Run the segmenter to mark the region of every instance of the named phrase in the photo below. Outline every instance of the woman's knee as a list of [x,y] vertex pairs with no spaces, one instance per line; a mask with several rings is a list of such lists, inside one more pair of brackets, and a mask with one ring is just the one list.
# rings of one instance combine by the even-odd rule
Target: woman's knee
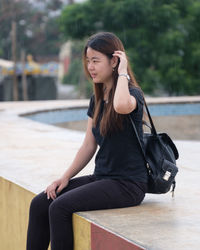
[[49,207],[49,219],[52,220],[58,220],[58,218],[61,218],[62,220],[68,218],[70,215],[71,217],[72,212],[71,211],[71,207],[67,201],[67,199],[66,198],[64,202],[62,198],[62,200],[58,198],[56,198],[51,204]]
[[61,214],[62,210],[61,206],[62,207],[58,199],[55,199],[51,204],[49,207],[49,214],[50,218],[52,217],[56,217],[56,216]]
[[59,219],[57,218],[61,216],[61,210],[57,201],[56,203],[56,200],[54,200],[49,207],[49,217],[50,221],[53,221]]
[[48,209],[51,202],[51,201],[47,199],[46,195],[47,194],[41,193],[39,194],[32,199],[30,206],[30,214],[39,215],[43,215],[44,213],[48,213]]

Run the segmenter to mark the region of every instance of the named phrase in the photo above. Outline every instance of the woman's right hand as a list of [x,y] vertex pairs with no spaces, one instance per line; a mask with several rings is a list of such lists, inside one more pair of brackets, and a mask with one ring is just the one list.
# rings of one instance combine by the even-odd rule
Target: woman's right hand
[[59,193],[68,185],[69,181],[69,179],[60,178],[60,179],[55,180],[53,183],[48,186],[44,192],[45,193],[47,194],[47,199],[51,199],[50,198],[53,200],[57,197],[57,193]]

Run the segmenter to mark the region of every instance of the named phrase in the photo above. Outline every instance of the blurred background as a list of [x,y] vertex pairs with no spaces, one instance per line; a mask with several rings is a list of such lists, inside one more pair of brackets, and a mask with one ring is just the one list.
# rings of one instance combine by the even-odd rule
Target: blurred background
[[118,35],[124,44],[137,80],[147,96],[167,96],[200,95],[200,0],[194,0],[64,0],[0,0],[0,101],[33,100],[88,98],[92,92],[92,84],[85,78],[81,59],[83,47],[87,38],[92,34],[98,31],[110,31]]

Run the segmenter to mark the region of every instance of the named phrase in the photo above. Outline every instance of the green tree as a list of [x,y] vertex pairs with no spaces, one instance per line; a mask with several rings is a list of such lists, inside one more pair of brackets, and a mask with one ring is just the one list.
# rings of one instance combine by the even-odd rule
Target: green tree
[[[14,1],[12,0],[1,0],[0,7],[0,56],[6,59],[11,59],[11,24],[14,20],[17,24],[17,45],[18,59],[20,59],[20,52],[22,48],[28,53],[33,54],[35,57],[40,56],[45,56],[58,55],[59,50],[62,40],[62,35],[59,29],[59,25],[57,21],[59,15],[62,7],[62,0],[54,0],[48,1],[45,5],[44,1],[39,1],[35,1],[33,6],[29,1],[25,0]],[[40,2],[43,6],[41,9],[39,3]]]
[[76,4],[68,6],[64,9],[60,18],[60,23],[61,29],[67,39],[82,39],[96,32],[101,30],[114,32],[120,37],[125,46],[137,79],[146,93],[155,94],[161,93],[171,95],[196,94],[200,93],[199,75],[200,46],[200,0],[114,0],[90,0],[80,4]]

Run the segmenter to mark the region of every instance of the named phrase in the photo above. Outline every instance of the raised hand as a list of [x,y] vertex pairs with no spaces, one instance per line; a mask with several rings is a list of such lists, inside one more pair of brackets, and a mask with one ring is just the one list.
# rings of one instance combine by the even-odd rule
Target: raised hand
[[120,62],[118,68],[118,74],[123,74],[121,73],[126,74],[127,74],[127,64],[128,66],[127,58],[125,52],[121,51],[114,51],[113,56],[117,56],[120,60]]

